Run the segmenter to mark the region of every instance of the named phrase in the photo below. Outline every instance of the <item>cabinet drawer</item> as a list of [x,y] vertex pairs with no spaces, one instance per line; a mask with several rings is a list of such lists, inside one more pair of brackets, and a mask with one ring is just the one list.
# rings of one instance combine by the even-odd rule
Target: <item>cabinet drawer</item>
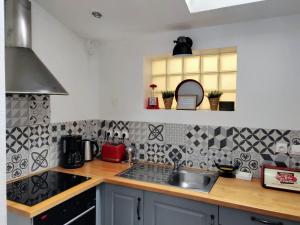
[[104,223],[106,225],[143,225],[143,191],[138,190],[124,187],[120,186],[106,184],[104,187],[104,201],[102,207],[103,207]]
[[260,215],[248,212],[232,209],[221,207],[219,209],[219,219],[220,225],[300,225],[300,222],[286,221],[288,220],[281,219],[265,216]]
[[218,206],[211,205],[199,202],[169,196],[156,193],[149,192],[145,192],[144,199],[144,225],[218,225]]

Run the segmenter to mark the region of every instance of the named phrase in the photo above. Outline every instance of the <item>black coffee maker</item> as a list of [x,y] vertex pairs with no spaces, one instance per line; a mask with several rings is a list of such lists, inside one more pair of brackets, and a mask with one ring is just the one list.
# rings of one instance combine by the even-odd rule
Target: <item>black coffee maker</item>
[[84,149],[82,147],[82,136],[78,135],[68,135],[66,136],[62,136],[61,138],[60,147],[62,154],[62,162],[61,166],[65,168],[72,169],[82,167],[85,161],[84,153]]

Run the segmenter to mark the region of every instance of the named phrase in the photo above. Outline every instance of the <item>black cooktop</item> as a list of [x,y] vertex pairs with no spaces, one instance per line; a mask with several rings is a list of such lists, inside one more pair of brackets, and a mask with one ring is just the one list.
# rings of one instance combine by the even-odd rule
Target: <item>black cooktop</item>
[[33,206],[45,200],[66,190],[86,181],[90,179],[89,177],[85,177],[76,175],[59,172],[53,171],[49,171],[38,174],[7,184],[7,199],[13,201],[29,206]]

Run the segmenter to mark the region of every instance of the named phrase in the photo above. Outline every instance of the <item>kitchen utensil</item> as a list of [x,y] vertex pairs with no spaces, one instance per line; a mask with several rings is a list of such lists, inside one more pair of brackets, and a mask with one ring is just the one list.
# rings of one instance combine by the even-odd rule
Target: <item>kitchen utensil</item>
[[204,98],[204,90],[202,86],[198,81],[190,79],[188,79],[183,81],[176,87],[175,96],[177,102],[178,100],[178,96],[197,96],[197,98],[196,105],[199,106],[202,102]]
[[220,175],[221,177],[230,178],[235,178],[235,176],[234,171],[235,171],[239,168],[240,164],[238,163],[237,163],[233,165],[221,165],[215,162],[214,162],[216,166],[219,170]]
[[78,168],[84,165],[84,152],[82,146],[82,136],[78,135],[69,135],[65,136],[62,136],[61,140],[60,147],[62,154],[62,167],[71,169],[74,168]]
[[122,143],[106,143],[102,145],[102,156],[101,156],[103,161],[115,162],[118,163],[124,160],[125,154],[125,145]]
[[91,161],[96,157],[99,152],[99,146],[96,141],[85,139],[86,140],[82,140],[82,146],[84,150],[85,159],[86,163],[87,161]]

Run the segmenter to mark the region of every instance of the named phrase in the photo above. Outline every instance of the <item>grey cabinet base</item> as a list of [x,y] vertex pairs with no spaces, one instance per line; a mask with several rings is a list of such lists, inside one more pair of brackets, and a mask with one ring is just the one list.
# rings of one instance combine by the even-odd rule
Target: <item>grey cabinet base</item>
[[150,192],[144,192],[144,225],[218,225],[218,206],[211,205],[207,204],[184,199],[180,198],[173,197]]
[[252,213],[239,210],[232,209],[223,207],[219,207],[219,217],[220,225],[272,225],[300,225],[300,222],[296,222],[284,220],[266,216],[264,216]]
[[103,192],[104,203],[102,206],[102,211],[104,216],[103,220],[105,225],[143,225],[143,191],[112,185],[107,184],[102,188],[104,188]]

